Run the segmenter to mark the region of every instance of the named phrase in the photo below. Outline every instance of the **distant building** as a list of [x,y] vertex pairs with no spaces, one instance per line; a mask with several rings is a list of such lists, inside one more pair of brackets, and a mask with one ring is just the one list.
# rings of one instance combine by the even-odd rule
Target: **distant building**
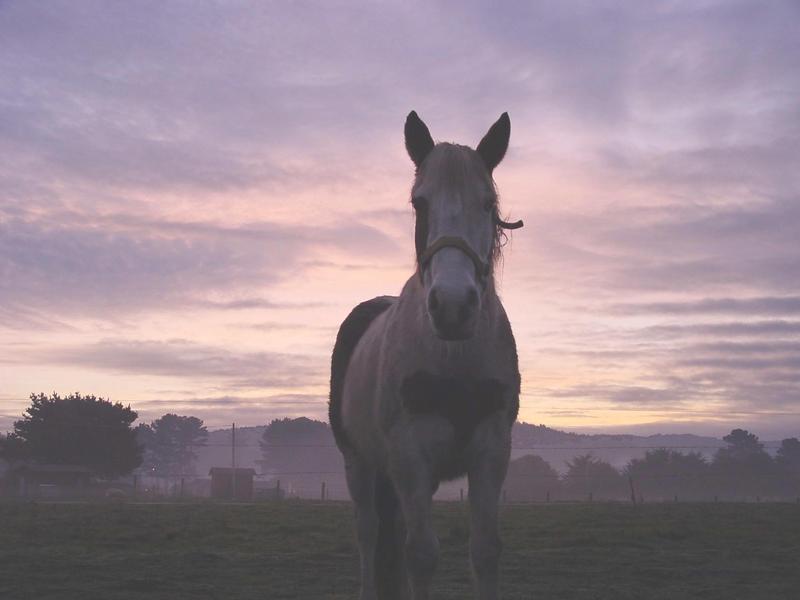
[[254,483],[255,469],[249,468],[212,467],[209,472],[211,479],[211,497],[217,499],[231,499],[248,501],[253,499],[254,495]]
[[10,468],[5,477],[5,486],[7,493],[21,497],[32,498],[64,498],[88,495],[92,479],[93,471],[87,467],[76,465],[39,464],[26,462]]

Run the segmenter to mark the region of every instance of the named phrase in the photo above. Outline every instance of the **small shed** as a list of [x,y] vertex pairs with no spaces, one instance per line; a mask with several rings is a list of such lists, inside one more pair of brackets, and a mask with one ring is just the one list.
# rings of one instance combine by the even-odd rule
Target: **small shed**
[[251,468],[212,467],[209,472],[211,479],[211,497],[217,499],[229,499],[249,501],[253,499],[254,493],[254,482],[255,470]]
[[87,493],[91,483],[93,472],[90,468],[79,465],[68,465],[24,463],[13,468],[7,476],[20,497],[46,497],[59,498],[77,496],[81,496]]

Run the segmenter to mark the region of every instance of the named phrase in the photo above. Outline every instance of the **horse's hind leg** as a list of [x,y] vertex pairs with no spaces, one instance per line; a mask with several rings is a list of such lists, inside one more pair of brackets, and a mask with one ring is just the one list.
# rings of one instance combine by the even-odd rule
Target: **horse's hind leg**
[[345,455],[345,462],[347,483],[354,505],[357,534],[360,556],[361,580],[362,584],[360,600],[376,600],[375,571],[375,553],[378,536],[379,523],[375,500],[375,492],[376,474],[374,469],[355,457]]

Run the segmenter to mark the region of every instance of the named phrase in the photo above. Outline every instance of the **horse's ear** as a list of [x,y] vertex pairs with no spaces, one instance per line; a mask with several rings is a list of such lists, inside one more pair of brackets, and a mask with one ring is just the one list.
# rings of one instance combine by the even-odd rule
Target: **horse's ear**
[[418,168],[435,145],[428,128],[424,122],[420,119],[415,111],[411,111],[407,117],[405,125],[405,145],[410,158]]
[[482,158],[490,174],[494,169],[502,160],[507,150],[510,136],[510,120],[507,112],[504,112],[496,122],[492,126],[480,142],[477,148],[477,152]]

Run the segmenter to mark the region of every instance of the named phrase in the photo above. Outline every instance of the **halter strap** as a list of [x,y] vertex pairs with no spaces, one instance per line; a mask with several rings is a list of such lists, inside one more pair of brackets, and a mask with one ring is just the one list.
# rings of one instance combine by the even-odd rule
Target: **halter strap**
[[438,251],[446,247],[451,247],[459,249],[470,258],[474,265],[479,278],[482,279],[489,275],[492,266],[487,262],[483,260],[463,238],[455,236],[442,236],[436,240],[429,246],[425,250],[419,258],[420,272],[421,276],[422,270]]

